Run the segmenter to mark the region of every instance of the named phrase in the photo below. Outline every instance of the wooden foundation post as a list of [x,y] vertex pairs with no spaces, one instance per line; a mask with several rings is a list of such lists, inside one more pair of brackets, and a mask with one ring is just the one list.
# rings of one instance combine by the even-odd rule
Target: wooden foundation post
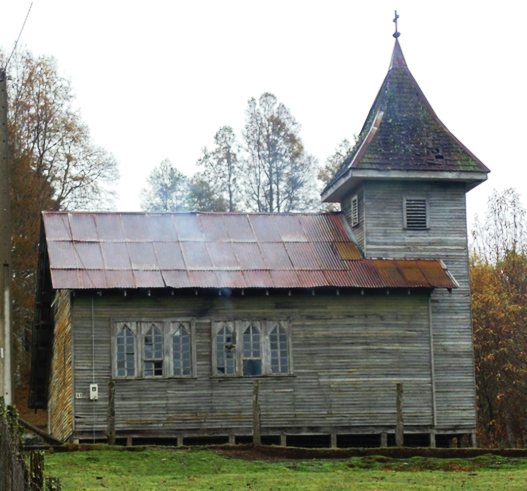
[[381,447],[384,448],[388,447],[388,436],[387,432],[383,431],[385,432],[381,432]]
[[126,442],[126,446],[132,446],[133,444],[133,437],[129,435],[130,436],[127,436]]
[[112,379],[108,383],[108,397],[107,420],[107,430],[106,432],[108,445],[115,445],[116,438],[115,425],[115,383]]
[[477,448],[477,438],[476,431],[472,431],[470,435],[471,443],[472,448]]
[[231,434],[230,436],[229,434],[228,441],[230,445],[235,445],[236,441],[235,439],[235,435]]
[[177,444],[178,448],[179,446],[183,446],[183,438],[182,436],[178,436],[177,439]]
[[435,431],[431,430],[429,435],[430,439],[430,443],[429,444],[430,448],[436,448],[436,436]]
[[400,447],[404,446],[404,430],[403,407],[403,384],[399,382],[396,386],[396,430],[395,434],[396,446]]
[[337,441],[337,434],[335,433],[331,433],[331,448],[338,448]]
[[253,445],[261,445],[261,413],[259,400],[260,384],[260,380],[254,380],[253,385]]
[[280,445],[285,447],[286,445],[287,447],[287,435],[285,434],[281,434],[280,437]]

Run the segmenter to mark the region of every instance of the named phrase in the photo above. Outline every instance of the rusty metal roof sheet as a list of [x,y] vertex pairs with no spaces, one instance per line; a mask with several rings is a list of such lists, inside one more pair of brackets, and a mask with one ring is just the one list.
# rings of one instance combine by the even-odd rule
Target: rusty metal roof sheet
[[441,261],[392,260],[364,259],[340,213],[301,214],[155,213],[82,213],[44,212],[43,223],[49,257],[53,287],[57,289],[154,288],[300,288],[331,287],[380,288],[456,288],[457,284]]

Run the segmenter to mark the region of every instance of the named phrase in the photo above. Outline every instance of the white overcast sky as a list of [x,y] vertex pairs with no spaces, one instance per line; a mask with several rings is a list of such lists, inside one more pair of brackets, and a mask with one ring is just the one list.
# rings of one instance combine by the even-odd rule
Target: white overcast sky
[[[400,41],[408,65],[442,122],[492,170],[488,181],[469,193],[469,217],[483,210],[491,190],[516,187],[527,205],[526,115],[527,111],[525,22],[527,17],[526,1],[457,1],[387,0],[366,1],[338,0],[313,1],[307,0],[152,0],[148,2],[129,0],[35,0],[20,43],[36,54],[51,54],[57,59],[60,73],[71,79],[83,120],[89,125],[94,142],[112,152],[119,162],[121,176],[117,208],[123,211],[140,210],[139,194],[151,169],[167,157],[184,173],[192,175],[204,144],[210,146],[218,127],[229,124],[240,134],[248,99],[271,91],[288,107],[302,127],[301,134],[305,147],[323,163],[343,138],[351,139],[358,133],[386,73],[393,47],[394,10],[398,9]],[[30,5],[30,0],[3,1],[0,45],[10,52]]]

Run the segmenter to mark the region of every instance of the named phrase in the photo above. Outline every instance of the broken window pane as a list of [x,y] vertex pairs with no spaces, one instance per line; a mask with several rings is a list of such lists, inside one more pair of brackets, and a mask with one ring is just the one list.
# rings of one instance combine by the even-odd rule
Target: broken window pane
[[144,377],[163,376],[163,338],[161,329],[154,324],[152,324],[150,328],[144,336],[144,351],[143,355],[144,365]]
[[258,327],[251,323],[243,333],[244,344],[243,359],[243,376],[255,376],[262,375],[262,367],[261,340],[261,333]]
[[243,359],[243,376],[257,376],[262,375],[262,360],[248,359]]
[[235,375],[235,358],[234,356],[235,352],[234,331],[230,326],[224,325],[218,332],[216,338],[216,374],[221,375]]

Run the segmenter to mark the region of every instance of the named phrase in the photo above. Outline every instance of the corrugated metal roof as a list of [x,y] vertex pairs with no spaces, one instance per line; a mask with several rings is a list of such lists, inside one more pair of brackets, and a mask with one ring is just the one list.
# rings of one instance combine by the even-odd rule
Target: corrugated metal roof
[[456,288],[457,284],[441,261],[379,260],[363,259],[360,251],[349,232],[342,215],[337,213],[302,214],[150,213],[80,213],[46,212],[43,217],[53,288],[60,289],[154,288],[296,288],[333,287],[384,288]]

